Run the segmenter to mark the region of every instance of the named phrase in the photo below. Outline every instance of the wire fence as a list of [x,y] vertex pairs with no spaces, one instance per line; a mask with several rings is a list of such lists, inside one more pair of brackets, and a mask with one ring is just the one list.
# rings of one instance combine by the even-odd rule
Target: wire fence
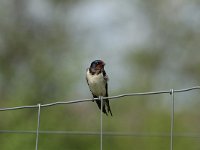
[[[4,134],[7,133],[28,134],[36,134],[35,143],[35,150],[38,150],[39,136],[41,134],[61,134],[82,135],[100,135],[100,150],[103,150],[103,136],[140,136],[161,137],[169,137],[170,135],[170,150],[173,150],[174,139],[174,136],[181,137],[187,137],[200,138],[200,135],[196,134],[186,133],[178,134],[174,134],[174,113],[175,109],[174,104],[175,99],[174,97],[175,93],[181,93],[190,91],[195,90],[200,90],[200,86],[197,86],[189,88],[175,90],[173,89],[161,91],[146,92],[136,93],[130,93],[113,96],[107,97],[102,97],[91,99],[82,99],[67,101],[60,101],[51,103],[43,104],[32,105],[20,106],[14,107],[0,108],[0,111],[8,111],[22,109],[27,109],[38,108],[37,123],[37,127],[35,131],[15,130],[0,130],[0,133]],[[44,107],[48,107],[57,105],[72,104],[91,101],[96,100],[100,100],[102,104],[104,99],[110,98],[108,99],[113,100],[119,100],[119,98],[131,96],[138,96],[153,95],[157,95],[160,94],[170,94],[171,98],[171,117],[170,134],[168,133],[153,133],[149,134],[143,133],[136,133],[116,132],[103,132],[103,121],[102,117],[103,113],[101,112],[100,119],[100,131],[98,132],[90,132],[70,131],[40,131],[40,118],[41,114],[40,110]],[[101,104],[101,109],[102,110],[102,105]]]

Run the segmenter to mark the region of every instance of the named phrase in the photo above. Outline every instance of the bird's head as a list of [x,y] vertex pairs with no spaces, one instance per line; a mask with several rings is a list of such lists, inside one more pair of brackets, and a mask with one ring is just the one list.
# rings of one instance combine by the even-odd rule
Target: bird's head
[[92,62],[90,68],[93,72],[97,72],[98,70],[98,72],[104,69],[105,63],[101,60],[96,60]]

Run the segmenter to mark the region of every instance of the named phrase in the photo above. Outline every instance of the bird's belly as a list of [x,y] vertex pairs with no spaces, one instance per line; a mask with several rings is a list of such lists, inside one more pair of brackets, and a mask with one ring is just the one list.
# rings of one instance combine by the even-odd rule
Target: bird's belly
[[106,90],[105,85],[102,81],[102,83],[92,82],[94,83],[90,83],[90,89],[93,94],[93,95],[98,96],[105,96],[106,94]]
[[92,75],[89,73],[89,69],[87,72],[87,79],[89,87],[93,95],[98,96],[106,96],[106,82],[102,73],[101,73],[97,75],[95,74],[96,75]]

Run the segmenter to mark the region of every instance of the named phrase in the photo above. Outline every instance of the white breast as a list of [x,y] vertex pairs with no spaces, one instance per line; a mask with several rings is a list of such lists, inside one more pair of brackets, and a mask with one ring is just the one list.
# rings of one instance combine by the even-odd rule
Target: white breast
[[86,76],[88,81],[89,87],[92,93],[97,96],[106,96],[106,87],[105,89],[106,82],[102,73],[101,73],[97,75],[95,74],[93,75],[89,73],[89,70],[87,70],[87,72]]

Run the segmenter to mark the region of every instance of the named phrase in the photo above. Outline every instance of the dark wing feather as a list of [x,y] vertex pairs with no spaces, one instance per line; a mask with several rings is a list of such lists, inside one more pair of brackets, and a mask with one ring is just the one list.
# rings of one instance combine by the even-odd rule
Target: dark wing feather
[[[104,96],[108,97],[108,85],[107,80],[108,82],[108,77],[104,69],[103,74],[104,78],[106,82],[105,89],[106,87],[106,95]],[[110,108],[109,101],[108,99],[105,99],[106,107],[107,105],[108,113],[109,111],[112,117],[112,113]]]
[[[106,104],[108,111],[108,113],[109,111],[112,117],[112,112],[109,104],[109,100],[107,99],[105,99]],[[108,97],[108,84],[106,82],[106,97]]]
[[[95,100],[97,104],[99,109],[101,110],[101,100]],[[108,115],[104,104],[103,103],[103,109],[102,107],[103,114],[104,112],[107,116]],[[99,98],[97,96],[93,95],[94,98]]]

